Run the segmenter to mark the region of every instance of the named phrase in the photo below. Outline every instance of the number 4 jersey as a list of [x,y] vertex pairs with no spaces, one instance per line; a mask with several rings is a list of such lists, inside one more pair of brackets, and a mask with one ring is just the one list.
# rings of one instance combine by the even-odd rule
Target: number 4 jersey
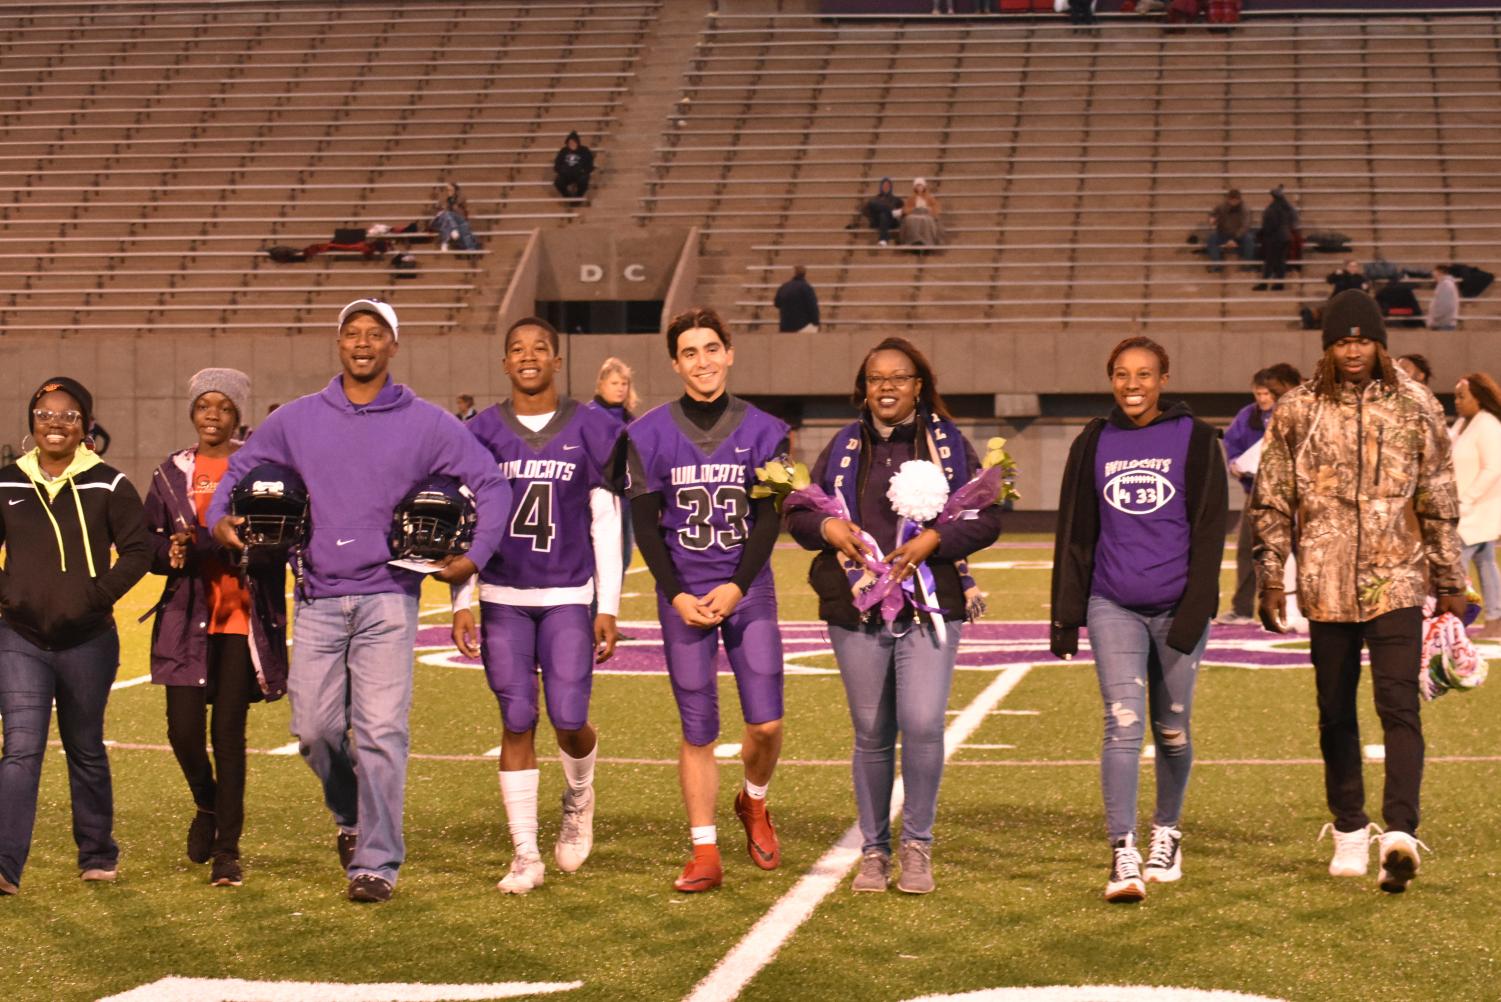
[[[564,398],[546,425],[534,431],[521,422],[509,400],[485,410],[466,425],[495,458],[501,475],[512,484],[512,507],[499,549],[480,574],[482,600],[510,604],[535,605],[532,597],[551,594],[554,604],[591,601],[590,585],[596,575],[596,544],[591,504],[599,508],[599,498],[590,495],[610,489],[609,469],[620,437],[620,423],[602,413]],[[610,521],[613,527],[614,576],[619,577],[619,515],[612,499]]]
[[[630,497],[659,492],[664,497],[661,530],[683,588],[699,596],[732,579],[753,523],[749,491],[755,482],[754,470],[780,453],[788,433],[788,425],[740,399],[733,396],[715,424],[705,431],[694,424],[677,401],[654,408],[627,428],[630,450],[627,492]],[[768,562],[756,579],[756,585],[770,584],[771,570]]]

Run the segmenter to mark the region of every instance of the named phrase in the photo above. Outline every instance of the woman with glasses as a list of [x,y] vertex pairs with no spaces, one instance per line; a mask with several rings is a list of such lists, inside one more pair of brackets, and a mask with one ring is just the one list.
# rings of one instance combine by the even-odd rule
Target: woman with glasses
[[[0,759],[0,895],[17,894],[32,838],[42,763],[54,700],[70,783],[73,827],[82,879],[111,882],[117,877],[118,847],[112,836],[113,812],[112,782],[103,737],[105,706],[119,664],[119,643],[112,608],[148,570],[150,559],[139,494],[128,480],[83,444],[92,416],[92,396],[75,380],[58,376],[43,383],[29,398],[28,424],[35,446],[0,471],[0,540],[6,548],[5,570],[0,573],[0,712],[3,716],[3,755]],[[111,547],[118,556],[111,567]]]
[[[931,864],[934,820],[944,763],[945,714],[967,600],[958,561],[993,543],[1000,533],[1001,507],[996,503],[978,511],[977,517],[906,533],[887,493],[894,476],[908,460],[926,460],[938,466],[952,491],[968,482],[981,467],[975,451],[951,421],[927,358],[906,339],[888,337],[867,354],[856,373],[853,399],[860,417],[838,432],[818,457],[810,481],[841,501],[848,520],[794,507],[788,515],[788,529],[802,546],[817,551],[810,574],[846,691],[855,733],[852,768],[863,847],[861,864],[851,887],[854,892],[884,892],[888,887],[891,851],[890,818],[898,733],[901,737],[904,790],[897,889],[917,895],[935,890]],[[886,623],[878,607],[863,615],[854,604],[852,588],[865,584],[865,567],[871,556],[885,560],[903,580],[919,575],[925,586],[912,592],[893,623]],[[883,552],[873,554],[861,531],[873,539]]]

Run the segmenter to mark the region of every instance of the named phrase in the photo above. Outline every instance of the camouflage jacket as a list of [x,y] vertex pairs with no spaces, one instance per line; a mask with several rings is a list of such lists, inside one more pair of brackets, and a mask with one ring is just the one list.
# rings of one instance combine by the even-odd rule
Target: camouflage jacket
[[1441,406],[1427,388],[1399,373],[1395,385],[1375,379],[1361,390],[1343,383],[1334,399],[1318,398],[1308,383],[1281,397],[1267,430],[1250,509],[1257,535],[1255,555],[1259,583],[1282,582],[1285,562],[1296,546],[1298,604],[1308,619],[1327,622],[1363,622],[1397,609],[1422,605],[1429,592],[1450,593],[1464,588],[1457,525],[1459,512],[1453,464]]

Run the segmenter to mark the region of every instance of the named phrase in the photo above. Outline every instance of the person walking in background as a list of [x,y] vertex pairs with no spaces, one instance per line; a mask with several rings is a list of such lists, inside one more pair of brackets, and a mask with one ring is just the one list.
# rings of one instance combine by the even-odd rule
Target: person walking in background
[[[242,579],[226,551],[214,542],[205,523],[208,506],[240,443],[233,437],[250,395],[249,376],[232,368],[206,368],[189,380],[189,413],[198,444],[170,455],[153,474],[145,503],[145,520],[152,546],[152,571],[167,578],[163,592],[154,609],[150,663],[152,682],[165,687],[168,737],[197,809],[187,829],[186,854],[194,864],[212,861],[210,883],[216,886],[241,886],[240,840],[244,819],[247,711],[252,701],[278,699],[285,693],[287,671],[285,565],[269,561],[252,567]],[[205,742],[207,724],[212,736],[212,760]]]
[[802,265],[795,265],[792,276],[777,289],[773,302],[779,313],[779,328],[780,332],[818,333],[820,325],[819,303],[816,292],[806,278],[806,268]]
[[1477,634],[1489,639],[1501,639],[1501,577],[1496,558],[1496,541],[1501,535],[1501,388],[1492,376],[1476,371],[1459,380],[1455,389],[1455,404],[1458,418],[1451,430],[1456,484],[1460,510],[1458,533],[1462,547],[1462,567],[1475,566],[1484,603],[1485,625]]
[[1310,648],[1318,702],[1320,745],[1334,842],[1331,876],[1362,876],[1368,871],[1372,824],[1365,810],[1362,749],[1356,703],[1362,647],[1368,649],[1375,705],[1384,735],[1386,782],[1382,812],[1388,830],[1380,836],[1380,889],[1401,893],[1419,870],[1419,800],[1424,754],[1419,691],[1424,602],[1431,591],[1437,593],[1437,612],[1463,616],[1465,604],[1454,465],[1441,407],[1428,389],[1398,374],[1386,350],[1387,332],[1378,305],[1364,293],[1350,289],[1332,299],[1323,319],[1323,355],[1313,380],[1281,398],[1266,437],[1252,501],[1262,625],[1272,632],[1286,631],[1285,564],[1296,556],[1298,606],[1310,621]]
[[571,131],[566,138],[564,145],[558,150],[554,160],[554,186],[560,196],[566,199],[582,200],[587,193],[594,164],[593,152],[582,144],[577,131]]
[[[1250,625],[1255,623],[1255,567],[1252,555],[1253,533],[1248,504],[1267,421],[1279,396],[1291,387],[1278,379],[1271,368],[1259,370],[1252,378],[1253,400],[1239,411],[1224,434],[1224,448],[1229,461],[1229,472],[1238,479],[1246,498],[1239,521],[1236,557],[1236,585],[1229,613],[1214,620],[1218,625]],[[1292,386],[1301,381],[1295,378]]]
[[1271,201],[1262,212],[1257,242],[1262,261],[1262,282],[1253,287],[1253,291],[1282,290],[1287,268],[1288,253],[1299,218],[1297,210],[1286,197],[1283,186],[1279,185],[1270,191]]
[[27,421],[35,446],[0,471],[0,541],[6,549],[5,569],[0,572],[0,713],[3,717],[3,753],[0,757],[0,896],[18,893],[32,840],[42,766],[54,703],[70,786],[73,833],[82,880],[109,882],[117,878],[119,848],[113,837],[114,804],[111,772],[104,742],[105,708],[119,666],[120,644],[112,608],[148,571],[150,555],[140,496],[129,480],[82,444],[94,410],[91,394],[74,379],[58,376],[44,382],[28,398]]
[[1209,267],[1210,272],[1221,272],[1224,246],[1230,242],[1237,246],[1240,259],[1243,264],[1254,260],[1253,239],[1250,232],[1248,210],[1238,189],[1232,188],[1227,191],[1223,200],[1210,211],[1209,220],[1212,228],[1206,240],[1206,251],[1212,263]]
[[[890,819],[899,737],[904,788],[898,890],[919,895],[935,889],[931,858],[938,797],[944,766],[945,717],[967,600],[958,562],[995,542],[1001,530],[1001,506],[996,502],[978,510],[975,517],[924,529],[903,543],[902,521],[887,493],[894,474],[908,461],[921,460],[938,465],[953,491],[965,485],[981,468],[974,449],[951,420],[927,358],[905,338],[887,338],[868,353],[856,372],[854,398],[860,418],[835,434],[811,470],[811,482],[842,502],[849,519],[828,517],[820,511],[791,508],[787,528],[803,547],[818,551],[809,574],[846,692],[855,735],[852,766],[863,857],[851,887],[854,892],[884,892],[888,887],[892,853]],[[903,580],[921,571],[933,579],[932,608],[907,598],[893,623],[887,624],[877,608],[864,615],[854,605],[852,584],[871,557],[885,560]],[[885,554],[869,552],[862,531],[882,545]]]
[[[1184,403],[1162,401],[1171,363],[1165,349],[1150,339],[1132,336],[1115,347],[1106,366],[1116,403],[1109,416],[1091,421],[1070,447],[1060,496],[1052,584],[1051,651],[1066,660],[1078,653],[1079,628],[1087,626],[1104,709],[1101,779],[1112,859],[1104,895],[1109,902],[1136,902],[1146,897],[1146,883],[1176,881],[1182,876],[1181,815],[1192,764],[1191,712],[1195,685],[1219,594],[1219,575],[1227,514],[1227,470],[1217,430],[1194,417]],[[1135,839],[1141,747],[1149,720],[1155,749],[1156,805],[1145,868]]]
[[1427,387],[1430,383],[1433,373],[1431,364],[1423,354],[1409,354],[1398,357],[1395,364],[1397,368],[1404,372],[1416,382]]
[[[622,430],[633,421],[640,402],[633,385],[633,370],[621,359],[609,356],[602,364],[597,376],[594,395],[586,406],[602,411],[618,421]],[[629,507],[623,504],[621,533],[622,545],[622,574],[629,570],[633,559],[634,529]],[[619,639],[627,639],[623,634]]]
[[478,413],[475,406],[475,397],[471,394],[465,393],[457,395],[455,416],[461,421],[467,422],[473,419]]
[[1459,322],[1460,294],[1458,284],[1447,264],[1436,264],[1433,270],[1436,276],[1435,288],[1428,312],[1427,325],[1430,330],[1445,331],[1456,330]]

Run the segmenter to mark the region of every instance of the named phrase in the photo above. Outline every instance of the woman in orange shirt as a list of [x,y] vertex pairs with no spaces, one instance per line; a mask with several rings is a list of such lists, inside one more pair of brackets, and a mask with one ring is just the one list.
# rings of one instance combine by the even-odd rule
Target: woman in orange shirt
[[[210,882],[217,886],[239,886],[243,881],[238,845],[244,818],[246,722],[250,702],[278,698],[286,689],[284,570],[280,566],[242,576],[233,557],[216,544],[202,521],[231,457],[242,443],[232,438],[249,397],[249,377],[235,369],[211,368],[197,372],[189,383],[190,417],[199,438],[196,446],[171,454],[154,473],[144,509],[153,545],[153,572],[167,576],[164,592],[154,609],[151,661],[152,682],[165,686],[169,739],[197,807],[187,832],[187,855],[195,864],[213,860]],[[204,742],[210,704],[213,762]]]

